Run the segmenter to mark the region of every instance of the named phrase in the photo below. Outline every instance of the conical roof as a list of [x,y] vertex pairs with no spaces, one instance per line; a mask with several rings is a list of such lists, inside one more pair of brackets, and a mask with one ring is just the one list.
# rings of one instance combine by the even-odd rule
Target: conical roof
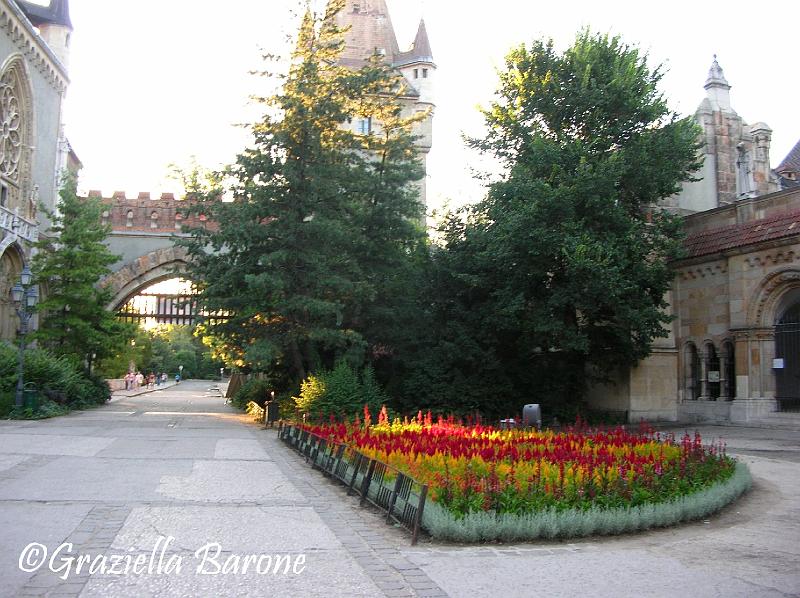
[[727,89],[731,87],[725,77],[722,69],[717,60],[717,56],[714,54],[712,65],[711,65],[707,79],[704,85],[705,90],[711,87],[723,87]]
[[17,4],[34,26],[38,27],[42,24],[50,24],[66,26],[70,29],[73,28],[70,17],[68,0],[50,0],[49,6],[44,6],[23,0],[17,0]]
[[422,18],[419,25],[417,34],[410,51],[401,53],[396,57],[395,62],[399,65],[420,62],[433,63],[432,51],[425,24]]
[[345,37],[345,48],[340,59],[340,64],[359,66],[377,51],[385,56],[388,62],[393,62],[395,56],[399,54],[399,48],[394,29],[385,0],[347,0],[345,8],[337,14],[336,19],[339,27],[348,28]]
[[800,172],[800,141],[799,141],[775,170],[779,173],[788,172],[793,172],[797,173]]

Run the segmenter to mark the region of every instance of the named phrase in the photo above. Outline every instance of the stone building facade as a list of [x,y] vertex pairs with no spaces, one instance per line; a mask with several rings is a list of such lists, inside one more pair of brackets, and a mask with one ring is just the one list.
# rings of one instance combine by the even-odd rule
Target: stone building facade
[[665,207],[685,216],[686,257],[674,264],[675,279],[667,300],[673,320],[666,337],[655,340],[652,355],[627,372],[619,373],[615,385],[599,386],[590,393],[589,402],[599,408],[626,411],[631,422],[641,419],[679,421],[753,421],[800,400],[800,186],[793,184],[800,161],[800,143],[774,172],[769,165],[771,130],[765,123],[748,124],[732,109],[728,83],[715,56],[705,86],[707,94],[694,116],[703,130],[703,166],[695,181],[684,185],[681,192],[665,202]]
[[692,421],[751,421],[800,401],[800,333],[795,325],[800,304],[800,186],[689,216],[686,220],[688,257],[675,264],[676,277],[673,292],[679,355],[677,389],[679,418]]
[[40,202],[50,211],[56,210],[61,173],[76,159],[63,133],[62,108],[69,81],[66,65],[72,28],[67,0],[51,0],[49,7],[18,0],[0,0],[0,236],[0,340],[13,338],[17,327],[17,319],[9,297],[9,291],[32,256],[33,246],[41,231],[47,231],[48,225],[45,215],[37,210]]

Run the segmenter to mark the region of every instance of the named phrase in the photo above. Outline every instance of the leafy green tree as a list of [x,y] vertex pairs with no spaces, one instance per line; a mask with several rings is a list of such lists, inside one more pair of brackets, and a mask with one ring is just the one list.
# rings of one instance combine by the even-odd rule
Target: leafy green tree
[[452,401],[465,408],[479,407],[496,414],[513,413],[526,402],[559,403],[579,401],[588,382],[609,379],[615,370],[633,365],[649,354],[652,339],[666,335],[665,295],[673,278],[667,263],[680,253],[680,221],[657,207],[660,201],[676,192],[697,168],[698,131],[690,118],[678,119],[657,88],[663,72],[647,67],[646,56],[620,39],[583,31],[565,53],[555,52],[552,42],[539,41],[515,49],[508,55],[495,102],[484,112],[489,134],[471,145],[497,158],[505,167],[504,176],[490,186],[487,197],[471,210],[450,217],[441,231],[447,249],[434,254],[433,297],[435,308],[433,333],[440,339],[429,353],[420,378],[431,380],[438,374],[448,381]]
[[[274,369],[288,374],[272,374],[299,384],[309,373],[331,366],[342,356],[359,366],[369,348],[386,344],[386,315],[380,304],[388,299],[382,286],[424,238],[420,222],[422,208],[413,182],[423,176],[409,130],[420,115],[407,118],[401,114],[402,80],[377,55],[360,69],[345,68],[337,62],[343,48],[343,33],[335,24],[335,14],[345,6],[343,0],[333,0],[320,19],[308,11],[303,20],[289,71],[280,94],[264,99],[265,117],[253,127],[254,144],[243,152],[230,169],[232,202],[217,201],[218,194],[195,195],[216,226],[192,229],[192,238],[184,243],[191,257],[190,277],[198,283],[200,304],[210,313],[224,313],[225,320],[205,322],[216,353],[225,353],[229,364],[263,371]],[[353,118],[371,118],[381,124],[369,135],[359,135],[344,125]]]
[[42,239],[37,245],[38,252],[33,261],[33,271],[37,282],[43,290],[43,299],[37,308],[41,316],[38,330],[34,334],[40,343],[57,355],[66,356],[89,367],[94,359],[102,359],[119,351],[132,335],[132,327],[119,321],[107,307],[112,298],[111,290],[98,285],[102,278],[110,272],[110,266],[120,258],[112,254],[104,242],[110,231],[110,226],[101,224],[102,205],[99,198],[78,198],[74,178],[69,177],[64,180],[57,212],[48,214],[52,224],[47,238]]

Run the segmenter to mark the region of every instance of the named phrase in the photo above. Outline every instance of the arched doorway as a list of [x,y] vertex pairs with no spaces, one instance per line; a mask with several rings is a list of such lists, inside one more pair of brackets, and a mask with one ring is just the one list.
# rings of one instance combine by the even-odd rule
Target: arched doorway
[[0,255],[0,340],[12,341],[15,337],[18,325],[18,321],[14,306],[11,300],[10,290],[18,279],[23,267],[23,255],[16,245],[12,244]]
[[782,303],[786,306],[780,314],[775,326],[775,367],[776,395],[779,411],[800,410],[800,289],[793,289]]

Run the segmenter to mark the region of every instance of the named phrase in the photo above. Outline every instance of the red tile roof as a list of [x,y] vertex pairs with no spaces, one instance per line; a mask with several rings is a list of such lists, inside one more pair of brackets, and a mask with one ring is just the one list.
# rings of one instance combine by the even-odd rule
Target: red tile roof
[[793,236],[800,235],[800,209],[780,213],[760,220],[699,231],[689,235],[684,244],[689,258],[718,253],[732,249]]

